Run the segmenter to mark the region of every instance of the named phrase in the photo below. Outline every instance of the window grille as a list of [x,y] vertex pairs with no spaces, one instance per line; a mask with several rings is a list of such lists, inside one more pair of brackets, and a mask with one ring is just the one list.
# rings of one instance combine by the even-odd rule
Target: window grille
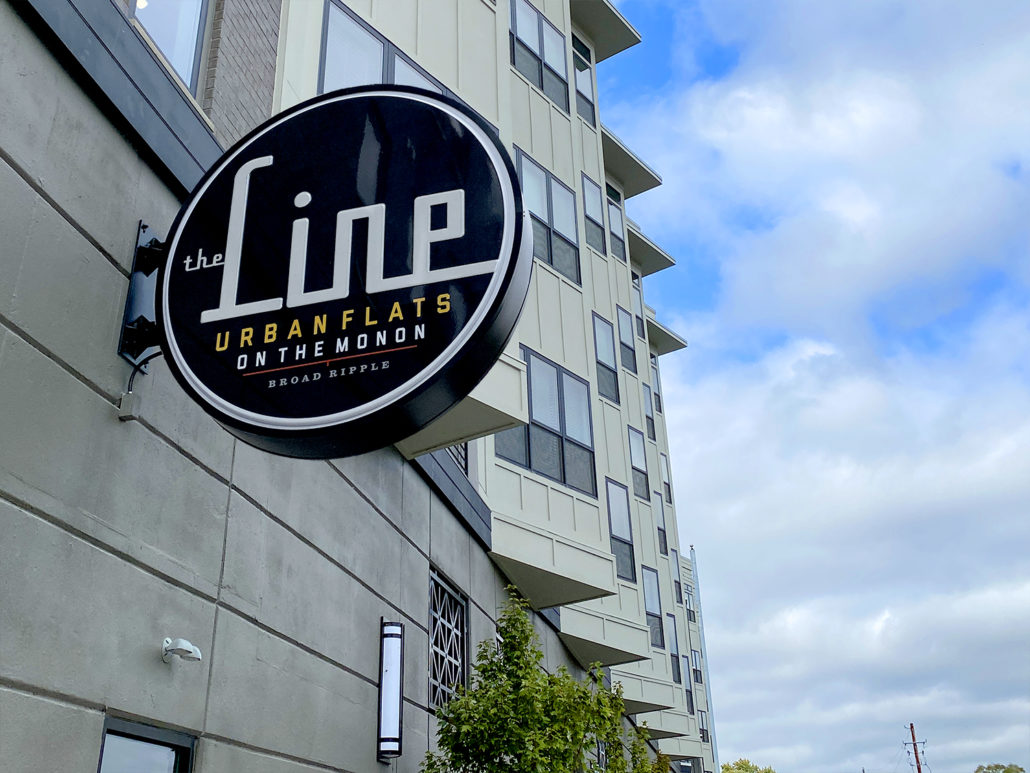
[[434,709],[446,703],[453,695],[457,686],[465,684],[467,655],[467,601],[460,593],[453,589],[438,575],[432,573],[430,579],[430,620],[429,705]]

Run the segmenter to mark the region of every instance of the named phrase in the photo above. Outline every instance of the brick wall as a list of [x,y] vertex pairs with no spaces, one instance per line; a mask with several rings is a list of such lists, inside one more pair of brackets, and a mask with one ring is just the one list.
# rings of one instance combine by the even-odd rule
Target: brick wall
[[226,148],[252,128],[270,116],[273,96],[281,0],[211,0],[211,36],[205,86],[201,94],[202,105],[214,124],[216,137]]

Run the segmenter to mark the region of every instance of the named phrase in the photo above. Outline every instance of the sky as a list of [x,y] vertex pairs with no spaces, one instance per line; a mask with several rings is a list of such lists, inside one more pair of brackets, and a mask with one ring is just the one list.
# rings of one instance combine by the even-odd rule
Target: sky
[[661,360],[681,541],[696,546],[720,761],[746,757],[784,773],[906,773],[912,760],[903,743],[913,722],[931,773],[972,773],[979,763],[1017,763],[1030,771],[1030,3],[1020,0],[618,0],[645,42],[598,65],[599,103],[605,123],[665,179],[662,187],[628,200],[628,215],[677,260],[677,267],[645,280],[645,299],[690,346]]

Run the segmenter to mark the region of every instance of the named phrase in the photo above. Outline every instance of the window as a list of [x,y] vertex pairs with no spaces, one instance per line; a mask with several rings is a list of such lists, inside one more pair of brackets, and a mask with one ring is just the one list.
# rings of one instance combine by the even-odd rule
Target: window
[[467,600],[435,573],[430,574],[430,605],[429,638],[430,642],[429,665],[429,704],[432,709],[444,704],[453,696],[456,686],[465,684],[467,653]]
[[701,740],[706,743],[710,741],[707,712],[702,710],[698,712]]
[[576,283],[580,283],[580,272],[575,200],[574,193],[527,156],[517,149],[518,171],[526,206],[531,213],[534,239],[534,256],[552,267]]
[[648,491],[649,485],[646,464],[645,444],[643,433],[629,426],[628,431],[634,495],[647,501],[649,495]]
[[648,438],[652,440],[656,440],[656,428],[653,409],[653,400],[651,388],[646,384],[642,385],[644,401],[644,409],[646,429]]
[[674,548],[671,551],[672,558],[670,564],[670,569],[672,577],[675,603],[683,605],[682,586],[680,579],[680,567],[678,551]]
[[592,496],[597,495],[588,382],[523,347],[523,356],[527,364],[530,393],[530,424],[508,430],[496,435],[495,450],[498,455]]
[[672,494],[670,474],[668,458],[665,454],[660,454],[660,470],[665,498],[667,503],[672,504]]
[[323,44],[324,56],[320,76],[321,80],[320,93],[355,86],[385,83],[413,86],[455,96],[404,55],[399,49],[368,26],[336,0],[331,0],[328,5]]
[[688,620],[692,622],[696,622],[696,615],[694,603],[693,590],[692,586],[687,585],[685,589],[685,604],[687,611]]
[[146,30],[148,35],[192,94],[198,93],[202,49],[209,0],[179,0],[173,3],[163,2],[159,0],[134,0],[133,15]]
[[693,670],[693,681],[696,683],[703,683],[701,665],[701,656],[699,651],[695,650],[691,650]]
[[610,479],[606,479],[606,491],[610,526],[611,548],[616,561],[617,577],[635,582],[636,578],[628,491],[626,487]]
[[567,79],[567,71],[565,38],[532,6],[525,0],[517,0],[512,4],[511,27],[511,60],[516,69],[549,97],[556,104],[568,113],[569,107],[569,89]]
[[[685,689],[686,701],[686,707],[689,715],[695,715],[695,709],[694,698],[690,684],[688,682]],[[685,656],[683,659],[686,660]]]
[[661,555],[668,555],[668,546],[664,508],[662,498],[660,492],[652,492],[652,508],[654,512],[654,516],[657,527],[659,551]]
[[617,312],[620,346],[620,356],[622,365],[633,373],[637,373],[637,367],[635,355],[635,346],[632,316],[628,311],[620,307],[617,307]]
[[463,442],[446,448],[446,451],[458,466],[462,473],[468,476],[469,471],[468,454],[469,447],[467,442]]
[[671,614],[666,614],[666,618],[670,633],[669,637],[670,645],[669,647],[671,668],[673,680],[675,684],[681,684],[682,680],[680,666],[680,656],[678,646],[678,634],[675,615]]
[[652,387],[654,395],[655,410],[660,414],[662,411],[662,406],[661,391],[658,368],[658,361],[656,355],[650,354],[650,364],[652,376]]
[[577,36],[572,34],[573,59],[575,70],[575,75],[577,110],[578,114],[592,126],[596,125],[594,103],[593,75],[591,66],[592,58],[590,50]]
[[640,275],[635,272],[631,272],[632,290],[632,296],[636,326],[636,333],[639,338],[645,339],[645,329],[641,279]]
[[650,630],[650,640],[653,647],[664,648],[664,636],[658,577],[657,571],[648,567],[642,567],[644,586],[644,592],[645,610],[648,626]]
[[600,187],[583,173],[582,182],[584,202],[586,239],[589,246],[605,255],[605,245],[603,211],[603,201]]
[[599,394],[617,403],[619,402],[619,388],[617,366],[615,357],[614,330],[610,322],[594,314],[593,316],[598,390]]
[[612,254],[622,261],[626,262],[625,237],[623,215],[621,203],[621,195],[609,183],[606,187],[608,198],[608,210],[610,226],[611,246]]
[[196,739],[188,734],[106,716],[104,726],[104,735],[102,743],[99,773],[191,773]]

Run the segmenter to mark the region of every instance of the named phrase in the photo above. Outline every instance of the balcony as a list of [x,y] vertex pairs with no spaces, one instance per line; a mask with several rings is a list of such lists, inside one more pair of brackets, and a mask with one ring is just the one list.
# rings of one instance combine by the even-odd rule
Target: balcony
[[690,726],[688,716],[684,713],[672,710],[664,710],[643,714],[637,714],[636,723],[646,722],[652,740],[659,740],[687,736],[690,732]]
[[675,260],[644,234],[636,223],[631,220],[627,219],[627,231],[630,259],[633,264],[640,269],[641,276],[647,276],[675,265]]
[[437,419],[413,435],[397,443],[396,448],[408,459],[439,449],[491,434],[528,422],[528,394],[525,362],[505,352],[479,385],[466,397]]
[[612,668],[611,679],[613,684],[620,683],[622,687],[626,714],[635,715],[669,709],[677,705],[677,694],[680,688],[671,682]]
[[642,41],[640,35],[609,0],[571,0],[570,6],[572,22],[589,37],[594,46],[595,61],[602,61]]
[[602,148],[606,173],[622,185],[625,198],[629,198],[659,186],[662,182],[661,177],[634,153],[609,129],[602,125]]
[[[703,757],[703,749],[700,742],[697,738],[683,737],[676,737],[674,738],[667,738],[658,740],[658,747],[660,751],[668,756],[671,760],[676,761]],[[695,769],[701,772],[702,768],[700,766]]]
[[562,608],[560,637],[570,652],[584,668],[596,662],[605,667],[644,659],[649,657],[648,628],[579,606]]
[[646,321],[648,339],[653,350],[660,356],[686,348],[687,342],[671,330],[658,322],[655,318],[653,309],[647,308]]

